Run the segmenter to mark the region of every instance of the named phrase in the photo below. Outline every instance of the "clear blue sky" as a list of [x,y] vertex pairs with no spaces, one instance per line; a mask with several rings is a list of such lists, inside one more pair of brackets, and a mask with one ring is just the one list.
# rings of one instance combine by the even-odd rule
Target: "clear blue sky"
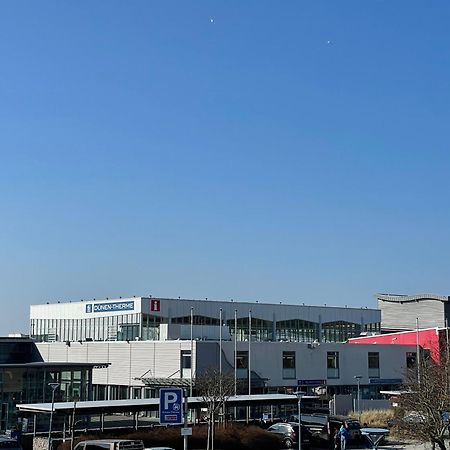
[[0,334],[28,329],[28,304],[57,300],[142,295],[209,298],[375,307],[374,292],[432,292],[450,294],[449,126],[450,122],[450,4],[446,1],[239,1],[14,1],[0,1],[0,287]]

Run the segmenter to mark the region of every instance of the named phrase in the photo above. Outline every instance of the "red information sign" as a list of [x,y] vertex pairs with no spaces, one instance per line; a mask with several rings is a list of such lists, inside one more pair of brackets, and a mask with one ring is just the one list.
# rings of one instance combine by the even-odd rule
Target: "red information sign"
[[150,301],[151,311],[159,312],[160,310],[160,300],[158,299],[151,299]]

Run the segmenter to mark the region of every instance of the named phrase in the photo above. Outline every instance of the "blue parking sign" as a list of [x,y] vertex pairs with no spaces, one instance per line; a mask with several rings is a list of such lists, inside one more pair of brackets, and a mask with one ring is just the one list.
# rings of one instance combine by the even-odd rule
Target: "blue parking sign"
[[160,401],[159,410],[160,420],[160,424],[179,424],[183,423],[182,404],[183,406],[183,390],[180,388],[161,388],[160,391]]

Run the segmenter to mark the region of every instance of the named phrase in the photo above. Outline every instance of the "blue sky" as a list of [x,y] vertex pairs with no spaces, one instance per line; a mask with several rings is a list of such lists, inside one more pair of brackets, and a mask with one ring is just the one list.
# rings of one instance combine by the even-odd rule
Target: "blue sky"
[[192,1],[4,1],[0,2],[0,302],[7,313],[0,316],[0,334],[28,329],[28,305],[57,300],[142,295],[227,299],[375,307],[374,292],[432,292],[449,294],[450,214],[448,189],[450,101],[450,5],[445,1]]

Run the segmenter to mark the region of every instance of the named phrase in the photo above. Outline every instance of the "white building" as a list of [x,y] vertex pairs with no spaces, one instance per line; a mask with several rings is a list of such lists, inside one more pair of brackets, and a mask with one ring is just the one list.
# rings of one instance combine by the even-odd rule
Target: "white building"
[[294,305],[136,297],[124,299],[34,305],[30,307],[30,335],[38,341],[38,347],[45,361],[109,363],[109,366],[93,371],[94,399],[117,399],[151,397],[157,395],[157,389],[169,385],[180,385],[195,389],[195,377],[201,375],[206,368],[215,367],[235,376],[242,393],[249,393],[296,391],[299,387],[309,392],[317,388],[326,389],[328,393],[347,393],[356,389],[356,375],[361,376],[362,396],[376,397],[381,387],[387,389],[401,383],[408,355],[416,349],[410,346],[370,345],[348,345],[342,342],[363,332],[380,331],[380,311],[364,308]]
[[293,391],[299,388],[309,392],[318,387],[326,388],[328,393],[350,393],[356,389],[356,376],[361,376],[360,382],[363,398],[377,398],[379,391],[401,384],[410,357],[416,351],[414,346],[328,343],[316,344],[285,342],[236,342],[237,353],[234,353],[235,342],[193,341],[191,359],[191,342],[187,340],[170,341],[88,342],[60,343],[37,343],[38,347],[45,361],[110,363],[109,367],[93,371],[94,399],[150,398],[156,395],[159,387],[171,385],[191,387],[191,369],[194,376],[193,385],[195,390],[195,376],[200,374],[207,368],[220,366],[220,347],[222,347],[222,370],[236,376],[244,393],[248,393],[249,368],[251,376],[251,393]]
[[[252,303],[243,302],[175,299],[137,297],[133,298],[95,301],[85,301],[35,305],[30,306],[30,336],[39,342],[155,340],[189,339],[192,331],[194,339],[218,339],[221,332],[224,340],[231,339],[236,333],[238,342],[248,340],[249,332],[255,341],[334,342],[343,342],[349,338],[359,336],[361,332],[380,331],[381,314],[379,310],[363,308]],[[223,326],[220,332],[220,322]]]

